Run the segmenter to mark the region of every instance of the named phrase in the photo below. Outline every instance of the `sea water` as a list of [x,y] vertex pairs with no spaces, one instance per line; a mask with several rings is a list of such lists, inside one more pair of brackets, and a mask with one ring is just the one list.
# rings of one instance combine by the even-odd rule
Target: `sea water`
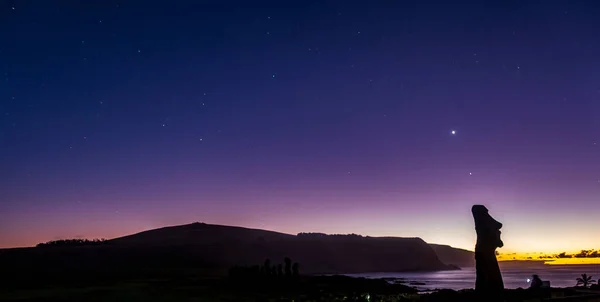
[[[534,274],[538,274],[543,281],[550,281],[552,287],[571,287],[576,285],[576,279],[585,273],[596,281],[600,278],[600,265],[545,265],[541,266],[501,268],[502,275],[504,282],[506,288],[527,288],[529,285],[528,280]],[[349,274],[349,276],[373,278],[394,278],[403,279],[403,284],[411,286],[422,290],[445,289],[452,289],[456,290],[474,288],[475,280],[475,268],[464,268],[460,270],[429,272],[384,273]]]

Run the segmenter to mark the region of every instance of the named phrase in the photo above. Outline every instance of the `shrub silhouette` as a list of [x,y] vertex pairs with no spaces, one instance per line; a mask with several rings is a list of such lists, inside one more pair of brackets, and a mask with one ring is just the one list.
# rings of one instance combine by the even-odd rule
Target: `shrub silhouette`
[[292,272],[293,276],[297,277],[298,275],[299,277],[299,264],[296,262],[295,262],[292,267]]
[[593,250],[581,250],[580,253],[574,255],[575,258],[593,258],[600,257],[600,256],[597,250]]
[[563,252],[554,256],[556,258],[596,258],[600,257],[600,251],[592,249],[590,250],[581,250],[579,253],[575,254],[567,254]]
[[229,269],[228,276],[233,279],[256,279],[260,274],[260,267],[257,265],[249,267],[241,266],[235,266]]
[[82,246],[99,245],[104,244],[108,241],[107,240],[103,238],[99,239],[95,239],[91,240],[87,239],[67,239],[55,240],[37,244],[36,247],[57,247],[78,246]]
[[592,281],[592,276],[588,276],[587,274],[582,274],[581,277],[580,277],[576,279],[577,283],[576,286],[577,286],[581,285],[586,288],[590,286],[594,281],[593,279]]
[[581,250],[580,253],[573,255],[576,258],[585,258],[590,257],[591,253],[592,255],[593,250]]

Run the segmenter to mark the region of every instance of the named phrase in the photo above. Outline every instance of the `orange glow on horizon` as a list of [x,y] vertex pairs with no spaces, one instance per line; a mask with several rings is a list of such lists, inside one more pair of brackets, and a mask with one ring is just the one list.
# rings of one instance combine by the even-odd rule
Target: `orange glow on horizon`
[[581,251],[578,252],[566,253],[567,257],[562,258],[558,258],[555,254],[547,253],[501,253],[497,255],[498,261],[533,261],[542,262],[549,265],[566,265],[589,264],[600,264],[600,257],[573,257]]
[[545,264],[552,265],[567,265],[596,264],[600,264],[600,258],[564,258],[560,259],[554,259],[547,261],[545,261]]

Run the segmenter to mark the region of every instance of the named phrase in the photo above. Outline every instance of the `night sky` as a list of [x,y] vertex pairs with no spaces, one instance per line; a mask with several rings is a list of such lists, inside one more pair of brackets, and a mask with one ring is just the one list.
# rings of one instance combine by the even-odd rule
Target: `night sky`
[[476,1],[5,1],[0,2],[0,247],[26,246],[59,238],[111,238],[152,228],[197,221],[269,229],[288,233],[313,232],[420,237],[427,241],[473,249],[475,237],[470,205],[484,203],[494,217],[503,223],[504,251],[533,252],[559,252],[600,247],[600,101],[600,3],[593,1]]

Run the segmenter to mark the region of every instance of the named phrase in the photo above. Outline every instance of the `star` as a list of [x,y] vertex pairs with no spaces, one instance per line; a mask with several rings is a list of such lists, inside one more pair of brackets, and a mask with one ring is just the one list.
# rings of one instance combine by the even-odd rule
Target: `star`
[[199,141],[203,141],[203,139],[201,138],[199,138]]
[[455,130],[451,130],[451,133],[452,135],[456,135],[456,131]]
[[469,175],[472,175],[471,171],[470,173],[469,171]]

